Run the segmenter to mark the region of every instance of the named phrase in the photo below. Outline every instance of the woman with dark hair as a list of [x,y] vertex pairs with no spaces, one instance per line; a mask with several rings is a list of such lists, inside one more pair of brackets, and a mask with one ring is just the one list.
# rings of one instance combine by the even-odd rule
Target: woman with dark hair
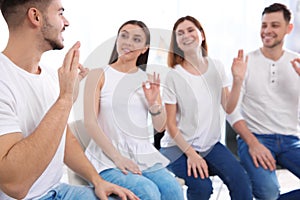
[[225,123],[221,119],[221,115],[223,111],[229,113],[233,111],[237,103],[241,87],[245,74],[247,62],[244,58],[242,49],[238,52],[238,57],[234,59],[232,66],[233,83],[231,93],[228,88],[230,83],[227,77],[222,63],[217,60],[208,57],[206,38],[204,31],[200,23],[193,17],[187,16],[179,19],[174,25],[168,58],[168,64],[171,69],[166,78],[166,87],[163,93],[163,98],[165,105],[167,117],[167,130],[165,136],[162,138],[160,151],[172,161],[167,168],[177,176],[184,179],[187,186],[187,198],[190,200],[196,200],[209,199],[213,191],[210,175],[218,175],[227,186],[230,192],[231,199],[236,200],[247,200],[252,198],[250,182],[245,171],[230,151],[224,145],[220,143],[221,133],[221,123]]
[[148,112],[151,115],[153,126],[156,130],[164,130],[165,126],[165,114],[160,95],[160,77],[154,73],[152,76],[146,74],[145,70],[148,58],[150,41],[150,32],[144,23],[140,21],[132,20],[125,23],[120,27],[108,66],[90,72],[86,81],[84,103],[84,119],[87,130],[92,137],[92,139],[86,151],[86,155],[94,165],[103,179],[129,189],[135,193],[140,199],[147,200],[174,199],[183,200],[183,195],[181,187],[175,178],[165,167],[169,162],[151,143],[152,134],[148,131]]

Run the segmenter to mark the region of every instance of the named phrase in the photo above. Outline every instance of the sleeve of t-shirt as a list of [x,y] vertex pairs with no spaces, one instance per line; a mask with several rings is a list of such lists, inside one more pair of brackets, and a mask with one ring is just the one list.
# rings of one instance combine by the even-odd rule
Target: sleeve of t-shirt
[[162,99],[165,104],[176,104],[177,102],[175,87],[174,80],[173,72],[171,70],[167,75],[165,80],[165,84],[163,88],[163,90]]
[[16,102],[14,97],[12,93],[9,89],[4,83],[0,81],[0,94],[1,92],[0,101],[0,135],[3,135],[8,133],[21,132],[21,130],[19,124],[19,120],[15,109],[16,107]]
[[216,68],[218,72],[222,82],[222,87],[225,88],[223,87],[227,87],[231,86],[231,83],[229,78],[225,70],[224,64],[220,61],[218,60],[214,60]]

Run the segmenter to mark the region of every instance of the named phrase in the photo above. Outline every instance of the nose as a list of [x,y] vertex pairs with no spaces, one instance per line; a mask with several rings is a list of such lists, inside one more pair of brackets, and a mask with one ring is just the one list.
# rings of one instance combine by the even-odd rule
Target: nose
[[67,27],[70,25],[68,20],[64,17],[63,16],[64,26]]
[[128,46],[132,46],[133,44],[133,42],[131,38],[129,37],[125,39],[124,40],[124,44]]

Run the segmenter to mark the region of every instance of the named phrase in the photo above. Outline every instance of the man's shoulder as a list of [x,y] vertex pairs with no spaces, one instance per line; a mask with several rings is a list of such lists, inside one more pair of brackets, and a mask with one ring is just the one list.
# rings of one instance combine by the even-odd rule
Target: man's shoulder
[[253,50],[247,53],[248,56],[257,56],[261,55],[261,50],[260,49],[257,49]]
[[284,49],[285,54],[292,57],[300,57],[300,54],[299,53],[288,49]]

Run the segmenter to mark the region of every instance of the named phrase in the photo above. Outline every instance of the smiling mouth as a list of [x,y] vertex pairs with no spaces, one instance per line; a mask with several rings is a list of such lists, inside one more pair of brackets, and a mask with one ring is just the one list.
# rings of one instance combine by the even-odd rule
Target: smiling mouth
[[184,45],[188,45],[194,42],[193,40],[188,40],[183,42]]
[[132,52],[130,49],[122,49],[122,51],[126,54]]

